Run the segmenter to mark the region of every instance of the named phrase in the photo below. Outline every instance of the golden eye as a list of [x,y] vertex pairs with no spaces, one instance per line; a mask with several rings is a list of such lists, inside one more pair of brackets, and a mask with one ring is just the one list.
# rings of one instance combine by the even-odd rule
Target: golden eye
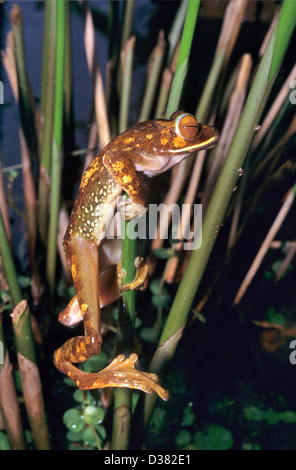
[[178,135],[183,138],[186,139],[193,139],[197,134],[199,130],[199,125],[195,117],[189,114],[182,114],[177,117],[175,124],[175,129]]

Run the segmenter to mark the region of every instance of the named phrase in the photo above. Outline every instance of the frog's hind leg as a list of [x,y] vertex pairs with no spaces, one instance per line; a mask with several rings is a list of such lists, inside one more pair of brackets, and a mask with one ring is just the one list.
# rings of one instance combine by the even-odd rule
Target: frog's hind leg
[[[80,309],[84,323],[85,336],[80,336],[69,339],[64,345],[55,352],[54,357],[54,362],[57,368],[66,374],[76,382],[80,372],[72,363],[80,363],[100,352],[102,340],[100,332],[100,309],[98,285],[98,251],[96,245],[83,239],[76,237],[68,247],[68,252],[71,263],[71,270],[75,289],[77,294],[76,309]],[[73,374],[75,368],[76,374]]]
[[155,374],[145,373],[135,369],[134,365],[138,358],[136,354],[132,354],[126,360],[122,354],[118,356],[102,371],[95,373],[87,373],[78,369],[73,363],[81,363],[101,350],[100,319],[100,308],[98,282],[98,251],[96,245],[77,238],[72,242],[68,252],[71,258],[71,269],[78,302],[84,322],[85,336],[71,338],[60,348],[54,354],[54,362],[56,367],[74,381],[80,389],[91,389],[109,387],[125,387],[137,389],[150,393],[156,391],[164,400],[168,400],[168,392],[158,384],[158,378]]

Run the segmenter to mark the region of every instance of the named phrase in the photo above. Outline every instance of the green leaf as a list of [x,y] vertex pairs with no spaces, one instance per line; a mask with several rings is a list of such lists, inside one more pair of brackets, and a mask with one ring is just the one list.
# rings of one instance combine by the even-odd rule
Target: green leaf
[[221,426],[215,425],[210,425],[209,429],[208,430],[208,435],[211,441],[211,446],[212,450],[225,450],[230,449],[233,445],[233,437],[231,432],[227,429]]
[[158,407],[157,407],[154,412],[152,419],[153,425],[159,430],[164,429],[167,425],[167,418],[168,418],[166,410],[162,408]]
[[96,425],[98,426],[95,426],[95,428],[97,432],[97,433],[102,441],[106,439],[107,433],[107,432],[104,426],[100,425]]
[[280,413],[279,414],[280,419],[285,422],[288,423],[295,423],[296,421],[296,413],[288,410],[289,411],[287,411]]
[[170,305],[171,301],[171,296],[167,294],[156,294],[158,295],[153,295],[151,300],[153,305],[157,307],[164,308],[168,307]]
[[273,409],[269,409],[265,414],[264,417],[266,420],[268,424],[273,425],[277,424],[279,422],[280,418],[279,413],[276,413]]
[[151,293],[156,295],[159,294],[159,293],[161,289],[161,280],[159,279],[153,279],[149,285],[149,289],[151,292]]
[[84,443],[89,446],[94,446],[97,444],[96,437],[91,427],[89,425],[82,433]]
[[81,364],[80,368],[85,372],[97,372],[101,370],[106,366],[108,361],[108,357],[106,353],[102,351],[99,353],[91,357],[82,364]]
[[63,422],[65,425],[70,431],[77,432],[81,431],[85,423],[84,421],[84,417],[78,409],[71,408],[64,413],[63,418]]
[[7,436],[4,432],[0,431],[0,450],[11,450],[9,442]]
[[158,335],[159,334],[157,330],[154,329],[156,328],[150,327],[146,327],[141,330],[139,335],[142,340],[149,342],[154,343],[157,341]]
[[187,445],[191,442],[192,438],[191,434],[189,431],[185,430],[180,430],[175,437],[174,441],[178,447],[182,447]]
[[99,424],[103,421],[105,414],[103,408],[96,406],[90,405],[85,408],[84,413],[84,419],[86,423],[95,425]]
[[211,448],[211,442],[209,437],[203,433],[199,432],[200,433],[195,433],[193,437],[194,446],[199,450],[210,450]]
[[82,390],[78,389],[77,388],[73,394],[73,396],[74,400],[80,403],[83,402],[84,398]]
[[186,426],[190,426],[194,423],[195,419],[195,415],[192,410],[190,406],[189,406],[185,408],[182,421],[182,425]]
[[82,430],[78,432],[70,431],[67,432],[67,436],[66,436],[68,440],[74,442],[78,442],[83,440],[83,432]]
[[251,420],[256,421],[260,421],[264,419],[265,415],[265,413],[261,410],[258,408],[254,406],[250,406],[250,407],[244,409],[243,411],[245,418]]
[[242,446],[242,450],[261,450],[261,448],[259,444],[255,443],[243,443]]

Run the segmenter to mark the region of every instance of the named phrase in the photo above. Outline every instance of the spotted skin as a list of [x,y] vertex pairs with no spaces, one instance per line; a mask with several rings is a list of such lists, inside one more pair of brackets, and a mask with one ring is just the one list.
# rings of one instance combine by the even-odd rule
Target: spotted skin
[[110,285],[102,285],[102,260],[100,249],[104,244],[105,264],[118,264],[120,255],[109,240],[104,239],[105,233],[116,208],[118,196],[124,191],[130,196],[129,204],[136,209],[139,205],[148,207],[148,190],[144,179],[164,172],[194,152],[215,145],[219,135],[213,127],[198,124],[194,117],[179,110],[169,120],[159,119],[136,124],[117,137],[105,147],[84,172],[63,242],[66,257],[71,269],[76,295],[59,317],[64,324],[71,325],[71,316],[84,320],[84,336],[71,338],[54,353],[54,362],[57,368],[66,374],[82,389],[110,387],[126,387],[138,389],[148,393],[156,392],[164,400],[168,400],[168,392],[160,386],[156,375],[137,371],[134,366],[138,356],[133,354],[125,360],[121,354],[112,363],[100,372],[91,374],[80,371],[74,364],[83,362],[91,356],[100,352],[102,341],[100,330],[100,305],[106,304],[106,295],[109,302],[120,295],[116,278],[111,282],[104,270],[104,279],[109,279]]

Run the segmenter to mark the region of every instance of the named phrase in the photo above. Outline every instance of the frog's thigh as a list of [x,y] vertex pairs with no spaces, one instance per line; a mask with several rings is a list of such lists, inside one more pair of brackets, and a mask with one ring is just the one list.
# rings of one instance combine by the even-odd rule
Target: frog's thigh
[[74,285],[83,319],[85,328],[85,336],[91,336],[94,343],[100,336],[100,311],[98,287],[99,268],[98,257],[98,250],[96,244],[83,239],[77,238],[71,241],[70,251],[71,253],[71,269]]

